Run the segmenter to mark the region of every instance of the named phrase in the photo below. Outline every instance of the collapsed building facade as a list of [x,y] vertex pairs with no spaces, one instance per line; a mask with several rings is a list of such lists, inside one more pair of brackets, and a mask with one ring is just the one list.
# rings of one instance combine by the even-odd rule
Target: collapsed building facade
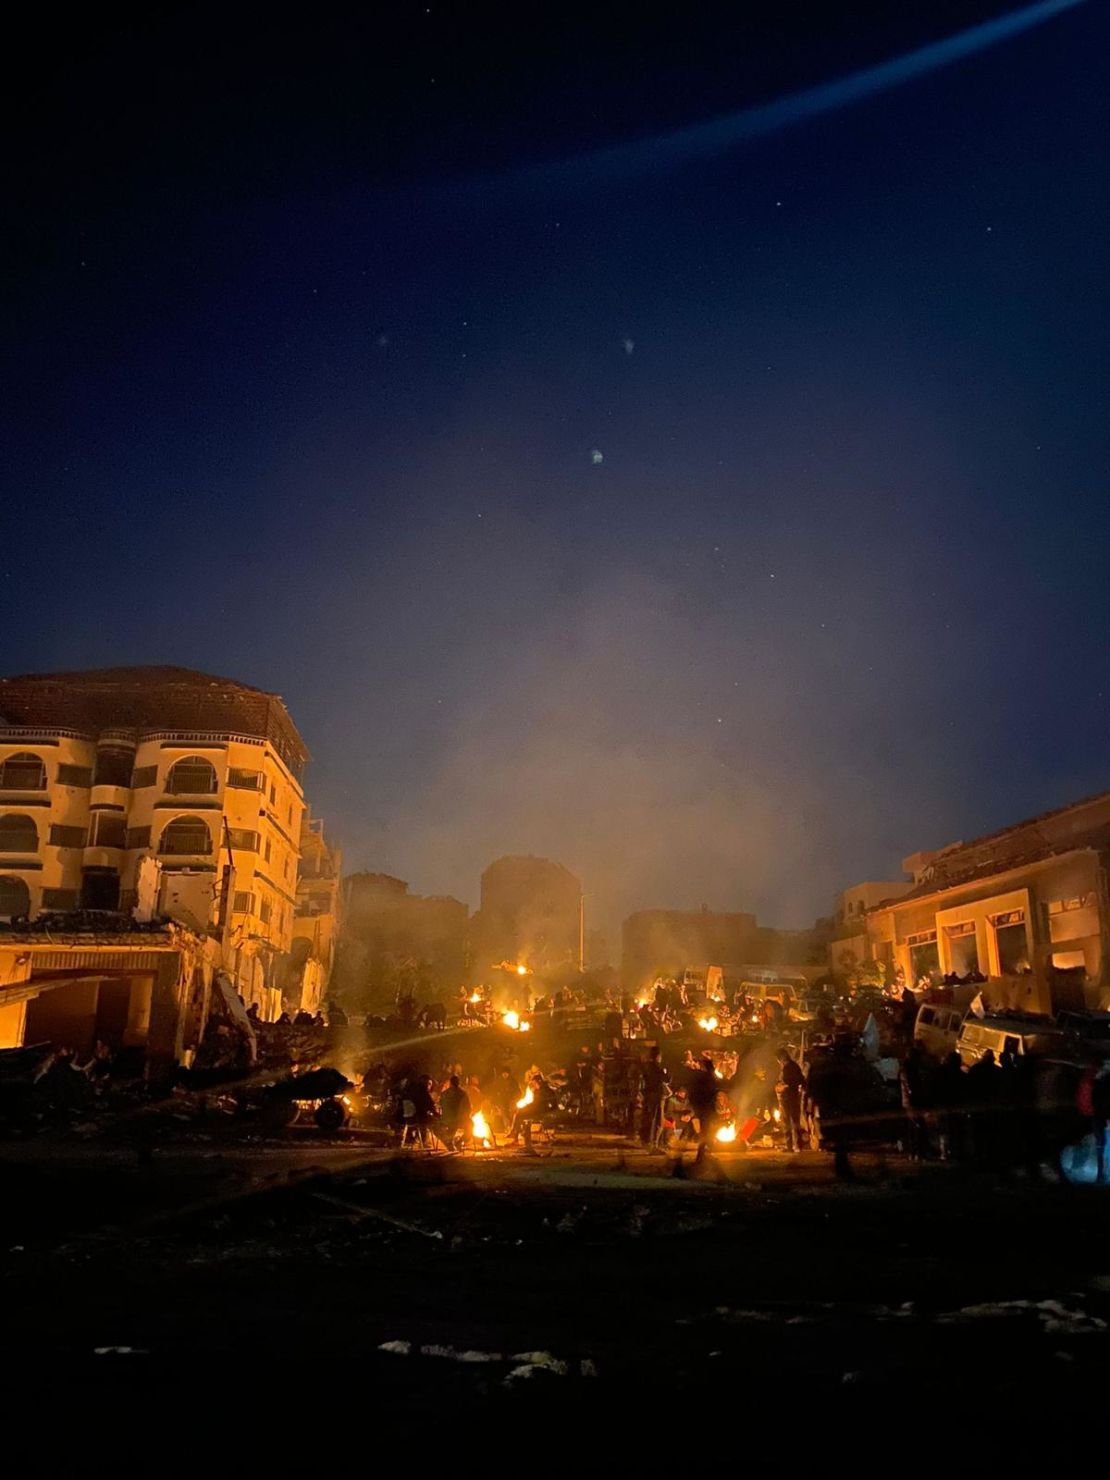
[[306,810],[302,822],[300,836],[300,854],[291,946],[282,984],[282,999],[285,1010],[292,1016],[298,1011],[318,1012],[334,969],[341,919],[341,851],[326,841],[322,820],[310,817]]
[[181,1054],[191,1033],[200,1031],[214,991],[232,993],[270,1019],[281,1011],[283,972],[294,940],[306,748],[280,697],[234,681],[174,667],[136,667],[0,678],[0,1013],[7,1044],[19,1045],[50,1024],[73,1041],[106,1033],[118,1044],[140,1037],[160,1054]]
[[1110,895],[1107,882],[1110,863],[1110,793],[1099,794],[968,842],[909,856],[903,865],[912,878],[899,897],[882,902],[865,913],[870,954],[910,984],[945,977],[984,977],[983,997],[992,1006],[1043,1012],[1070,1006],[1101,1006],[1110,994]]

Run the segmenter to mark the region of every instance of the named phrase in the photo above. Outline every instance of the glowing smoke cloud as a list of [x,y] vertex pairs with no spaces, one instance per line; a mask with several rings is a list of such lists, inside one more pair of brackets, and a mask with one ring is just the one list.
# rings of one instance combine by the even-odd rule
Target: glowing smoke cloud
[[967,57],[1025,31],[1079,5],[1085,0],[1040,0],[1042,2],[973,27],[961,33],[846,77],[704,124],[692,125],[658,137],[608,148],[555,169],[587,169],[614,176],[643,172],[719,153],[744,140],[790,126],[869,97]]

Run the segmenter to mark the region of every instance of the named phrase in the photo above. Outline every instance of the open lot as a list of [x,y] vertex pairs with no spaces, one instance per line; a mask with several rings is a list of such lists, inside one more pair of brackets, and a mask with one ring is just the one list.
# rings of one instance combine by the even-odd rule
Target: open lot
[[194,1141],[160,1149],[146,1165],[122,1147],[36,1140],[3,1148],[3,1179],[11,1191],[2,1258],[9,1381],[35,1371],[111,1389],[168,1382],[211,1365],[245,1383],[290,1377],[312,1389],[357,1394],[416,1413],[434,1390],[437,1405],[519,1407],[557,1390],[560,1402],[604,1409],[615,1401],[759,1388],[767,1406],[862,1412],[912,1395],[945,1403],[956,1392],[994,1403],[1094,1403],[1102,1387],[1110,1306],[1110,1202],[1101,1190],[1005,1180],[946,1166],[911,1167],[898,1159],[860,1158],[856,1183],[838,1186],[824,1154],[734,1153],[715,1157],[701,1174],[607,1136],[585,1133],[538,1160],[515,1152],[447,1157],[374,1151],[355,1141]]

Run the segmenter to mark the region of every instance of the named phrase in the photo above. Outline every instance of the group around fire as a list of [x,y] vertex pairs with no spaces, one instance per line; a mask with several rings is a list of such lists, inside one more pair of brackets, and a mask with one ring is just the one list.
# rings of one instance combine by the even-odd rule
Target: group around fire
[[[657,982],[645,1001],[600,1003],[601,1040],[565,1051],[585,1010],[572,994],[539,999],[523,1017],[516,1006],[499,1015],[472,1001],[461,1021],[488,1021],[496,1032],[493,1043],[427,1067],[400,1054],[376,1056],[358,1078],[355,1103],[389,1123],[400,1143],[424,1150],[549,1149],[558,1136],[601,1127],[655,1152],[692,1152],[696,1159],[731,1149],[825,1150],[833,1155],[838,1176],[852,1175],[852,1148],[896,1148],[909,1158],[965,1161],[991,1167],[1060,1172],[1062,1158],[1089,1137],[1101,1179],[1110,1100],[1110,1073],[1092,1028],[1102,1028],[1096,1017],[1047,1034],[1037,1018],[989,1018],[975,1003],[967,1018],[972,1034],[1002,1033],[1002,1050],[951,1047],[938,1053],[927,1047],[931,1005],[951,1001],[954,987],[977,985],[974,980],[941,985],[926,992],[860,993],[840,998],[825,990],[797,999],[783,982],[759,1000],[742,990],[712,998],[670,979]],[[522,1032],[528,1033],[529,1054],[511,1053]]]
[[[1085,1141],[1102,1180],[1110,1084],[1093,1016],[1046,1031],[1038,1019],[988,1017],[974,999],[951,1048],[934,1034],[938,1015],[951,1028],[953,996],[978,985],[971,980],[887,993],[864,989],[838,997],[830,987],[799,994],[786,982],[749,983],[708,996],[703,983],[662,978],[636,1000],[561,991],[535,998],[518,983],[510,996],[485,988],[465,990],[453,1010],[403,997],[390,1017],[355,1022],[342,1008],[262,1022],[255,1010],[213,1014],[194,1063],[179,1072],[166,1100],[179,1111],[199,1095],[206,1104],[215,1090],[228,1111],[276,1129],[312,1117],[323,1130],[351,1129],[418,1154],[551,1154],[555,1144],[583,1146],[601,1135],[681,1160],[745,1151],[828,1152],[840,1177],[851,1177],[853,1150],[899,1151],[907,1157],[1059,1174]],[[60,1044],[42,1058],[34,1085],[65,1112],[82,1113],[134,1069],[100,1042],[87,1059]],[[983,1045],[1001,1033],[1001,1050]]]

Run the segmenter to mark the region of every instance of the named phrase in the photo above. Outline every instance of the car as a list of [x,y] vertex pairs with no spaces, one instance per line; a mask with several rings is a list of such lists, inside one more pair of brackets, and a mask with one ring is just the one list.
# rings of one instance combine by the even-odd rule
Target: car
[[949,1005],[936,1003],[926,1003],[919,1008],[915,1021],[913,1037],[932,1057],[943,1058],[957,1048],[960,1030],[964,1017],[963,1011]]
[[1083,1047],[1100,1054],[1110,1056],[1110,1012],[1096,1011],[1065,1010],[1056,1014],[1056,1024],[1071,1039]]
[[987,1051],[993,1052],[995,1063],[999,1061],[1003,1053],[1019,1056],[1030,1054],[1061,1056],[1066,1044],[1066,1036],[1051,1018],[1031,1015],[998,1015],[984,1017],[968,1016],[961,1026],[956,1047],[964,1067],[969,1068],[983,1058]]

